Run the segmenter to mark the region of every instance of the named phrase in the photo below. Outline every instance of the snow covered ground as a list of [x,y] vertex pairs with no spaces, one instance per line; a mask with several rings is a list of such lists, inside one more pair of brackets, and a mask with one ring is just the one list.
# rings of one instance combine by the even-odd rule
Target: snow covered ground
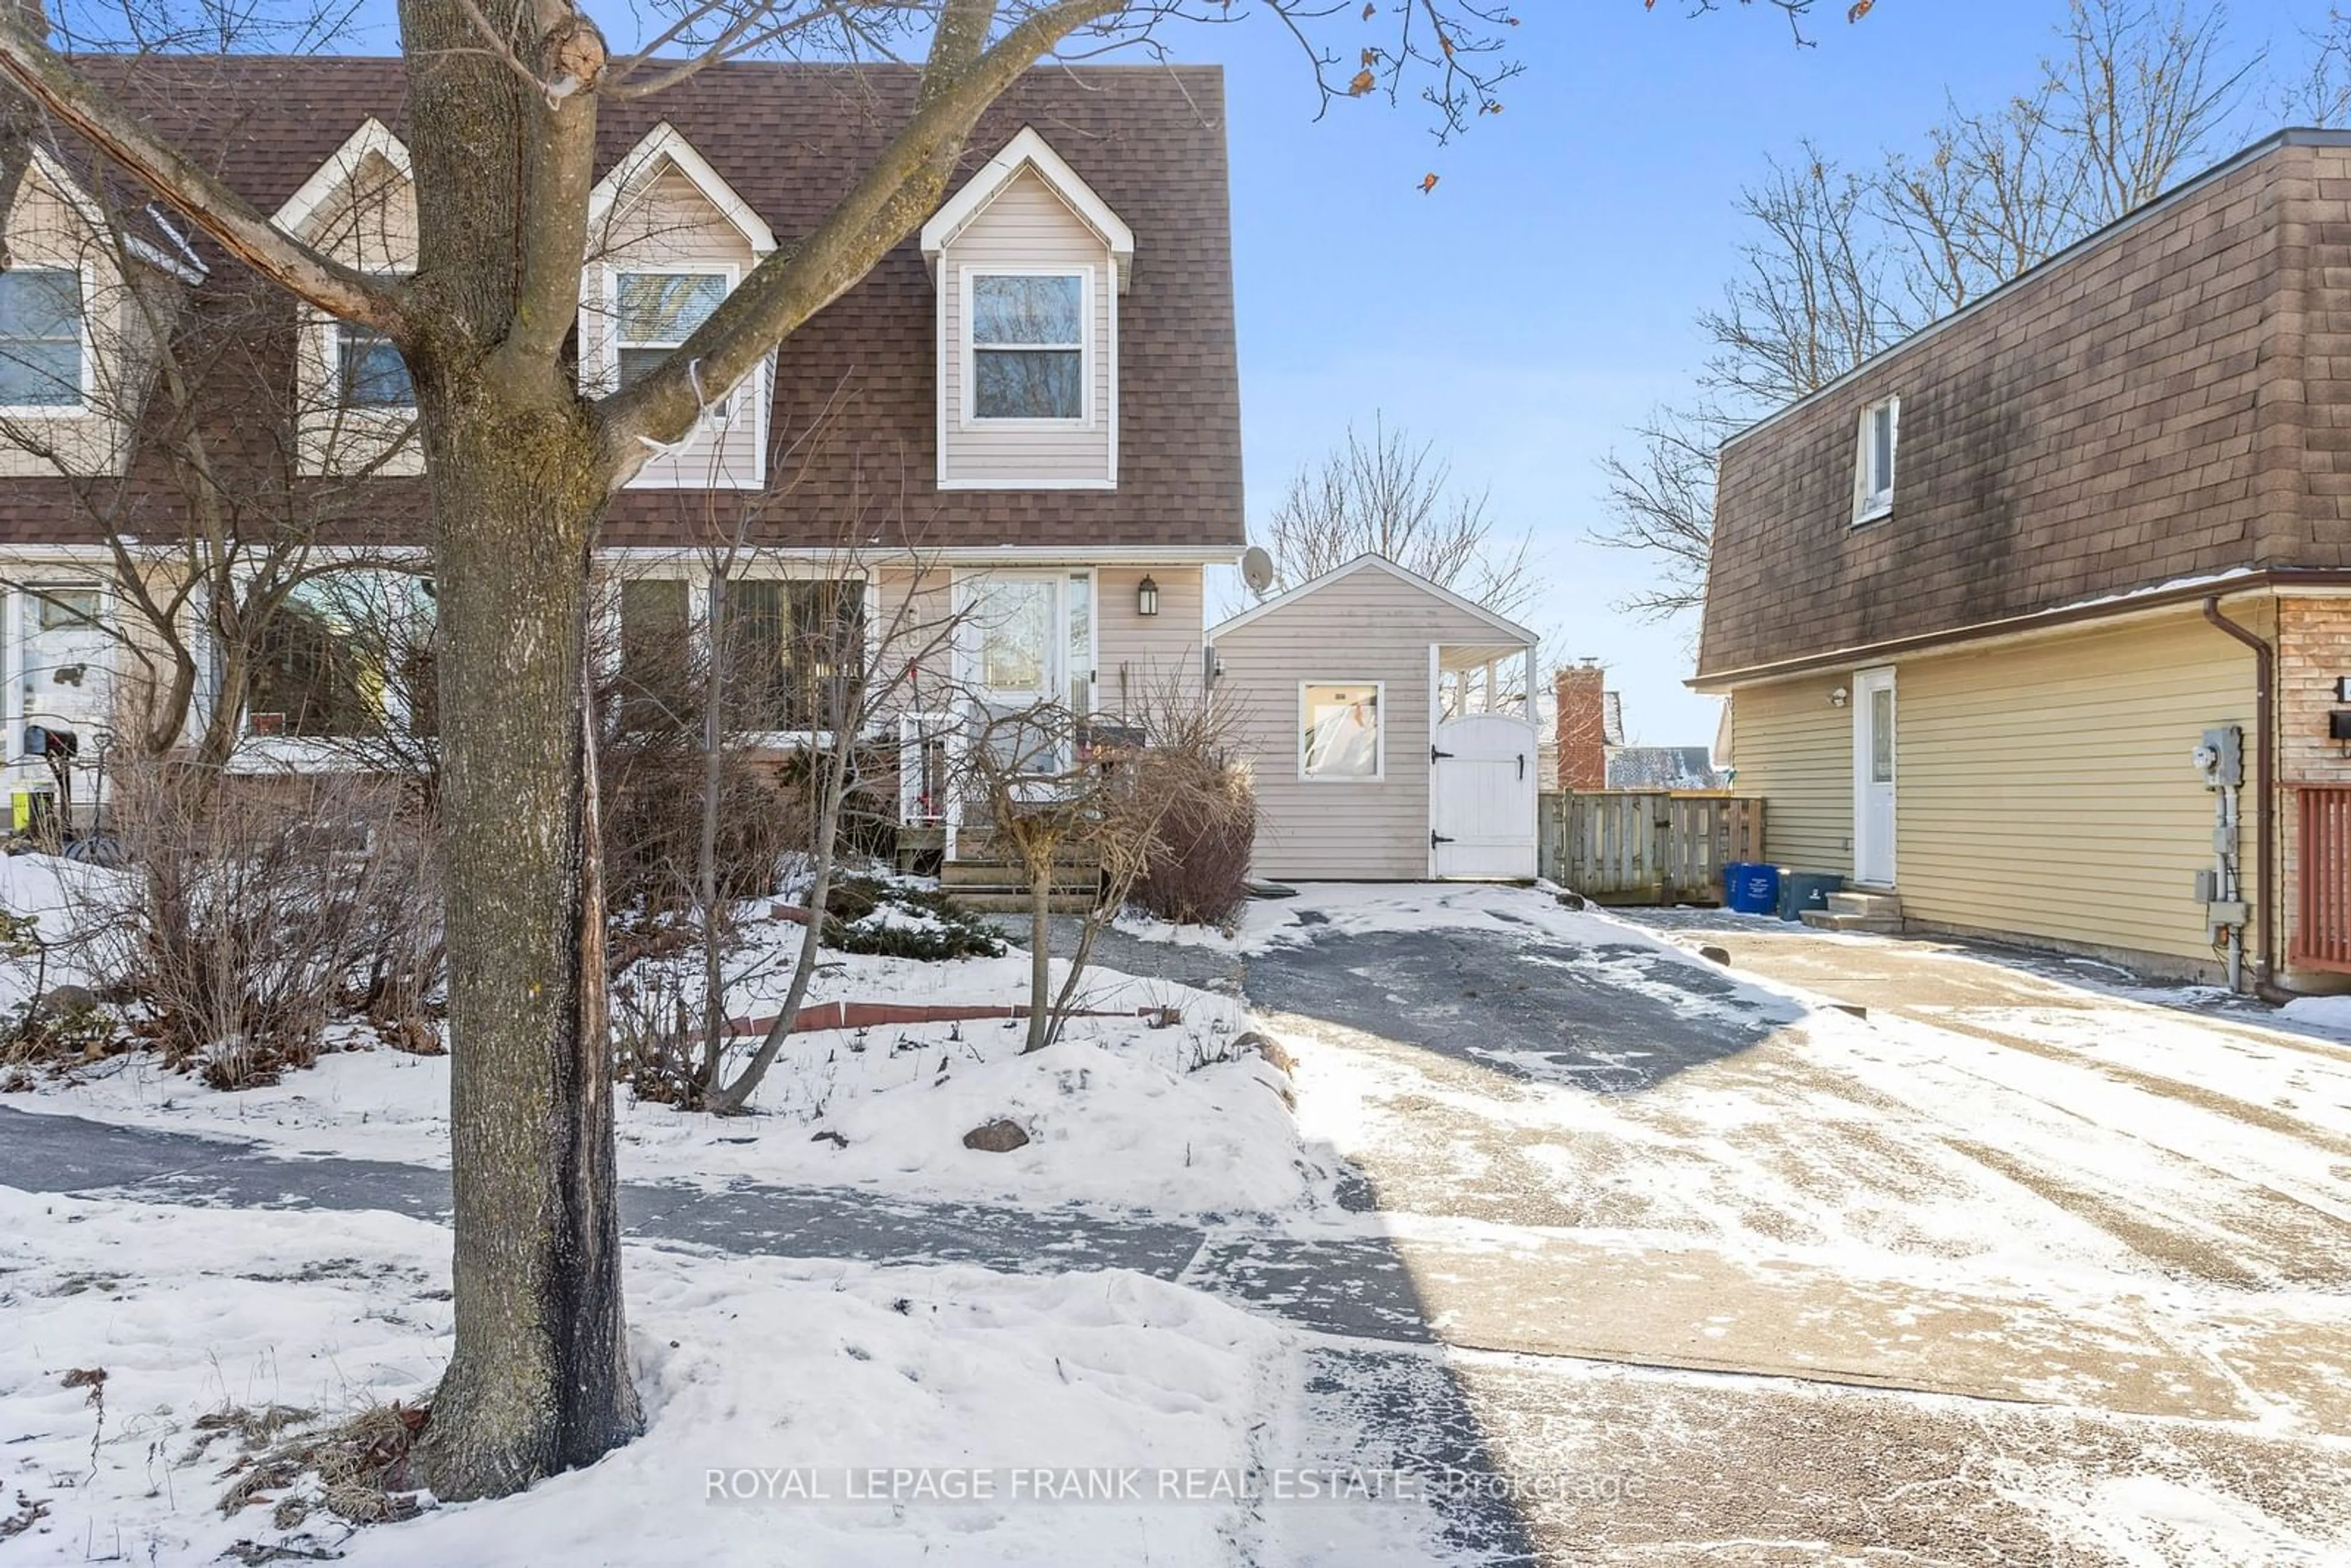
[[[617,1110],[621,1173],[627,1181],[849,1185],[922,1198],[1136,1207],[1172,1212],[1285,1209],[1302,1203],[1322,1174],[1301,1158],[1279,1071],[1230,1044],[1244,1026],[1238,999],[1094,967],[1083,986],[1082,1007],[1115,1016],[1074,1018],[1051,1051],[1022,1055],[1025,1021],[1001,1019],[811,1032],[792,1037],[744,1116],[722,1120],[621,1094]],[[333,1037],[349,1045],[276,1084],[224,1094],[141,1053],[113,1058],[5,1102],[16,1108],[261,1143],[280,1153],[446,1166],[449,1059],[393,1052],[361,1028],[340,1028]],[[938,962],[836,953],[825,956],[806,1000],[1002,1007],[1027,1002],[1029,958],[1017,950],[998,957]],[[785,990],[802,927],[766,918],[762,904],[750,906],[747,946],[728,957],[730,1015],[739,1019],[772,1016]],[[1020,1123],[1031,1142],[1007,1155],[964,1148],[963,1134],[998,1117]],[[1178,1020],[1162,1025],[1139,1015],[1165,1009]]]
[[[1300,1335],[1188,1290],[1122,1270],[1024,1278],[956,1267],[893,1268],[720,1257],[632,1245],[627,1257],[632,1352],[649,1430],[600,1464],[496,1503],[433,1510],[413,1522],[357,1532],[322,1510],[290,1531],[271,1525],[278,1493],[227,1516],[216,1507],[240,1442],[199,1428],[204,1416],[283,1406],[335,1415],[428,1394],[449,1349],[445,1232],[393,1215],[231,1211],[28,1196],[0,1187],[0,1267],[10,1329],[0,1340],[0,1521],[40,1504],[43,1515],[0,1546],[0,1562],[210,1563],[243,1542],[340,1553],[351,1564],[745,1563],[790,1559],[811,1563],[1226,1562],[1266,1533],[1261,1508],[1238,1494],[1293,1395]],[[1393,1509],[1361,1521],[1411,1537],[1417,1517]],[[105,1371],[99,1395],[64,1384],[73,1369]],[[1327,1508],[1343,1549],[1355,1525]]]
[[[633,1344],[652,1425],[644,1441],[516,1500],[443,1511],[345,1542],[322,1515],[299,1527],[357,1561],[874,1563],[1462,1563],[1492,1561],[1426,1501],[1276,1507],[1230,1497],[1233,1479],[1335,1454],[1402,1454],[1427,1432],[1532,1490],[1504,1506],[1540,1552],[1566,1560],[2328,1564],[2351,1555],[2351,1050],[2269,1019],[1904,945],[1719,922],[1730,969],[1695,957],[1696,930],[1565,909],[1539,890],[1322,886],[1252,906],[1229,936],[1125,923],[1121,938],[1207,949],[1248,964],[1249,1001],[1105,970],[1090,1005],[1179,1009],[1179,1025],[1101,1018],[1033,1058],[1002,1020],[812,1034],[795,1043],[749,1118],[720,1123],[622,1099],[622,1174],[719,1200],[767,1186],[820,1186],[943,1211],[981,1203],[1173,1228],[1174,1262],[1059,1273],[736,1256],[632,1240],[628,1259]],[[335,1413],[426,1392],[447,1349],[446,1235],[389,1214],[235,1211],[0,1191],[0,1522],[20,1491],[49,1511],[0,1561],[205,1561],[240,1539],[275,1540],[264,1512],[212,1513],[233,1440],[191,1458],[205,1413],[279,1402]],[[445,1165],[445,1061],[372,1050],[333,1055],[276,1088],[225,1096],[135,1061],[0,1104],[265,1145],[282,1154]],[[1019,1001],[1026,956],[940,965],[841,956],[810,1000]],[[1074,1503],[1013,1495],[1016,1466],[1167,1470],[1205,1498]],[[849,1498],[868,1466],[899,1467],[994,1498]],[[1022,1121],[1035,1141],[1007,1156],[964,1150],[961,1133],[998,1114]],[[1228,1046],[1248,1027],[1272,1032],[1296,1057],[1290,1078]],[[762,927],[771,987],[799,928]],[[751,1500],[705,1496],[712,1469],[770,1495]],[[103,1413],[65,1373],[107,1367]]]

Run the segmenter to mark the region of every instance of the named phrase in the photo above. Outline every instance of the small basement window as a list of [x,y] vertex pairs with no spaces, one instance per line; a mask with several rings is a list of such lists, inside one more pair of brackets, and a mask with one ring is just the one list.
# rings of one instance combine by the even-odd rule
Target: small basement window
[[1384,773],[1384,737],[1381,721],[1382,684],[1376,683],[1308,684],[1301,686],[1301,777],[1311,779],[1378,779]]
[[1887,398],[1871,404],[1863,412],[1858,437],[1854,518],[1855,523],[1872,521],[1892,513],[1898,435],[1898,398]]
[[971,277],[971,418],[985,420],[1031,420],[1079,422],[1085,418],[1085,308],[1088,279],[1079,273],[1061,274],[976,274]]

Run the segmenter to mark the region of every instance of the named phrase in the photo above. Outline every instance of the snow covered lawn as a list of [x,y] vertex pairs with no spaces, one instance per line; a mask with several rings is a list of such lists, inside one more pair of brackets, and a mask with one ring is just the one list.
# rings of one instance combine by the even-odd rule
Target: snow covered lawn
[[[1123,1270],[1018,1278],[958,1267],[894,1268],[721,1257],[632,1245],[627,1260],[633,1360],[650,1425],[643,1440],[511,1500],[432,1511],[415,1521],[358,1532],[321,1509],[290,1531],[273,1526],[268,1503],[225,1517],[216,1509],[240,1441],[198,1427],[204,1416],[289,1406],[331,1417],[428,1394],[450,1349],[446,1232],[392,1215],[231,1211],[32,1196],[0,1189],[0,1521],[37,1513],[13,1540],[0,1535],[0,1562],[211,1563],[243,1541],[340,1552],[350,1563],[770,1563],[787,1542],[794,1561],[828,1563],[1224,1562],[1253,1529],[1251,1509],[1218,1484],[1262,1458],[1262,1423],[1288,1396],[1296,1335],[1197,1293]],[[1053,1501],[1067,1485],[1129,1467],[1143,1474],[1145,1500]],[[926,1485],[995,1492],[957,1501],[914,1496]],[[1162,1471],[1179,1477],[1196,1500],[1161,1500]],[[105,1372],[100,1388],[65,1385],[75,1370]],[[928,1480],[865,1473],[931,1467]]]
[[[1069,1203],[1181,1213],[1281,1210],[1301,1203],[1321,1174],[1301,1155],[1280,1073],[1232,1041],[1245,1028],[1237,998],[1092,967],[1081,1003],[1110,1016],[1074,1019],[1050,1051],[1023,1056],[1025,1021],[1004,1019],[811,1032],[792,1037],[744,1117],[721,1119],[619,1095],[621,1174],[626,1181],[854,1186],[909,1197],[1054,1206]],[[343,1028],[335,1036],[350,1045],[271,1086],[223,1093],[134,1052],[0,1101],[13,1108],[258,1142],[281,1154],[446,1166],[449,1059],[391,1051],[362,1029]],[[935,962],[828,952],[807,1000],[1001,1007],[1027,1002],[1029,956],[1016,949],[998,957]],[[802,930],[795,923],[757,919],[729,970],[751,972],[728,992],[732,1015],[764,1019],[776,1011]],[[1031,1141],[1010,1155],[967,1150],[963,1134],[998,1117],[1019,1122]],[[1138,1015],[1164,1009],[1179,1020],[1161,1026]]]

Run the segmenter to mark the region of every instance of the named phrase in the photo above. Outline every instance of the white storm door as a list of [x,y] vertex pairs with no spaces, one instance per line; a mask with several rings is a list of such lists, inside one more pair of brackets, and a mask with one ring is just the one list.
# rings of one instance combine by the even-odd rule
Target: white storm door
[[[113,640],[104,622],[104,592],[96,583],[41,582],[19,593],[18,647],[11,663],[20,680],[19,708],[21,723],[76,732],[86,755],[95,748],[95,731],[110,722]],[[10,741],[11,751],[22,744],[21,732]]]
[[1895,857],[1897,732],[1895,672],[1890,666],[1857,673],[1853,686],[1855,737],[1855,881],[1874,886],[1893,887],[1896,880]]
[[1048,719],[1032,727],[1019,724],[1019,715],[1039,714],[1063,701],[1067,689],[1064,669],[1063,578],[1059,574],[990,574],[967,579],[963,598],[965,664],[977,724],[988,731],[995,744],[1019,756],[1026,771],[1049,775],[1064,768],[1059,725]]

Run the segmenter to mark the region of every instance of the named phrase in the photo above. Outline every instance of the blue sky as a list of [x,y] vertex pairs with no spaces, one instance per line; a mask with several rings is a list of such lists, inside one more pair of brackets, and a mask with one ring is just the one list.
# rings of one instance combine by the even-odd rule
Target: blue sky
[[[1549,587],[1533,622],[1565,656],[1597,655],[1611,666],[1635,737],[1656,744],[1711,742],[1715,705],[1687,692],[1695,623],[1644,624],[1609,608],[1644,575],[1643,559],[1583,542],[1598,517],[1598,460],[1655,402],[1681,394],[1706,351],[1690,318],[1718,297],[1742,235],[1731,204],[1767,157],[1810,136],[1838,159],[1872,162],[1881,146],[1913,146],[1951,92],[1964,103],[1992,103],[2032,84],[2063,0],[1882,0],[1859,26],[1844,23],[1842,0],[1824,0],[1808,28],[1819,47],[1796,49],[1778,13],[1734,6],[1692,20],[1679,0],[1524,0],[1520,41],[1528,73],[1505,89],[1505,112],[1449,149],[1436,149],[1416,107],[1350,102],[1316,125],[1311,88],[1290,44],[1263,25],[1197,29],[1184,53],[1228,67],[1245,437],[1251,522],[1259,523],[1291,473],[1378,412],[1451,455],[1458,479],[1490,485],[1495,513],[1538,537]],[[2237,41],[2299,60],[2326,0],[2248,0],[2230,11]],[[1432,195],[1415,189],[1431,170],[1444,177]],[[2275,110],[2262,110],[2247,124],[2273,129]]]

